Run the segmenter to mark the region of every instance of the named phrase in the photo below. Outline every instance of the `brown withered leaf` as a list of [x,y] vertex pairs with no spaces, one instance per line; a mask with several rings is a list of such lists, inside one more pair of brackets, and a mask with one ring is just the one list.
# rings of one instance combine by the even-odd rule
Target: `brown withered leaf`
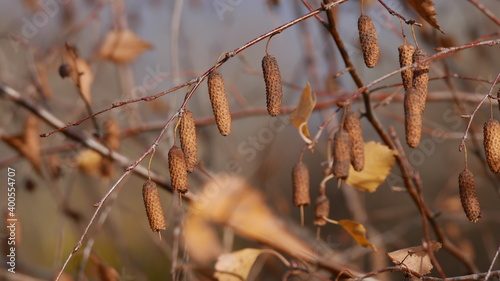
[[271,247],[300,259],[307,261],[315,260],[316,257],[314,251],[304,242],[289,231],[283,221],[278,218],[267,205],[263,194],[259,190],[252,186],[243,178],[234,175],[220,174],[205,183],[197,194],[196,200],[192,203],[188,211],[188,217],[199,216],[205,219],[228,227],[232,229],[240,235],[251,240],[261,242]]
[[223,254],[218,257],[217,262],[215,266],[216,271],[214,275],[220,281],[234,281],[247,280],[250,271],[254,264],[256,260],[263,251],[259,249],[246,248],[235,252]]
[[105,37],[104,42],[99,51],[99,55],[103,58],[110,60],[117,63],[126,63],[130,62],[134,60],[141,54],[145,51],[152,48],[152,44],[144,40],[139,37],[132,31],[128,29],[122,29],[120,30],[112,30],[107,33]]
[[[394,263],[398,265],[403,264],[409,269],[423,275],[429,274],[433,267],[429,256],[427,252],[423,246],[416,246],[397,250],[386,254]],[[439,242],[432,240],[428,246],[433,252],[437,252],[442,246]]]
[[79,57],[74,58],[69,54],[66,55],[66,60],[73,70],[71,74],[72,79],[79,85],[81,93],[86,102],[90,104],[92,99],[91,98],[91,90],[94,79],[94,75],[92,70],[89,64],[83,59]]
[[21,135],[13,136],[7,136],[3,135],[2,138],[3,141],[16,150],[30,162],[37,172],[41,174],[41,164],[40,143],[40,139],[37,127],[37,117],[33,115],[29,115],[26,119],[24,125],[23,131]]
[[433,1],[431,0],[406,0],[415,11],[426,21],[433,27],[437,29],[442,32],[443,32],[438,24],[436,17],[437,13],[435,12],[434,5],[435,5]]
[[311,136],[308,129],[307,122],[315,106],[317,101],[316,96],[312,91],[309,83],[307,83],[302,93],[299,103],[290,116],[292,123],[298,130],[305,121],[306,125],[302,127],[302,134],[308,138]]
[[184,237],[183,239],[186,247],[186,251],[188,252],[191,259],[200,264],[204,264],[205,265],[215,260],[219,255],[223,253],[223,248],[215,230],[209,222],[202,217],[194,215],[195,216],[188,216],[185,221],[184,230]]
[[82,172],[88,175],[95,175],[100,174],[101,170],[101,166],[102,156],[97,152],[93,150],[89,149],[86,149],[81,151],[78,155],[76,160],[78,169]]
[[364,247],[370,247],[373,251],[377,252],[377,248],[371,243],[367,240],[366,235],[366,231],[365,227],[361,224],[357,222],[348,220],[341,220],[337,222],[340,225],[355,239],[358,244]]

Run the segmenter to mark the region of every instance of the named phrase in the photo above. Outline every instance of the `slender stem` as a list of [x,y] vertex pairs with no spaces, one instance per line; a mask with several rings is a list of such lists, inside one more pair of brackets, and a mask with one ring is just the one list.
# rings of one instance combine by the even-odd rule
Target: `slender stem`
[[472,122],[473,119],[476,113],[487,98],[492,95],[495,85],[499,82],[500,78],[500,73],[499,73],[494,81],[491,86],[488,92],[481,100],[474,110],[471,114],[467,116],[469,119],[469,121],[465,131],[464,136],[463,136],[459,147],[459,151],[463,150],[465,145],[465,141],[466,141],[468,136],[468,132],[471,126]]

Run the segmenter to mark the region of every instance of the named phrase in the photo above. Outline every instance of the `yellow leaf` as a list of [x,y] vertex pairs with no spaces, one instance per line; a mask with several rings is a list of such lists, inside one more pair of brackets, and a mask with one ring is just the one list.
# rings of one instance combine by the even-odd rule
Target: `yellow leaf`
[[77,166],[81,172],[82,172],[89,175],[97,175],[100,171],[100,167],[102,156],[97,152],[93,150],[89,149],[85,149],[80,152],[77,158]]
[[341,220],[337,222],[340,225],[355,239],[358,244],[364,247],[368,247],[368,246],[373,249],[372,250],[376,252],[377,250],[375,246],[367,240],[366,235],[366,231],[365,227],[361,224],[354,221],[346,220]]
[[108,32],[104,40],[104,42],[99,51],[99,55],[103,58],[105,58],[118,63],[126,63],[130,62],[134,60],[143,52],[147,50],[151,49],[152,45],[148,42],[140,38],[132,31],[128,29],[123,29],[121,30],[112,30]]
[[242,250],[230,253],[220,255],[215,266],[216,271],[215,276],[219,281],[237,281],[246,280],[255,261],[261,253],[263,251],[258,249],[247,248]]
[[284,222],[278,218],[268,206],[263,194],[257,188],[253,187],[244,179],[235,175],[219,174],[204,184],[198,193],[196,199],[190,206],[188,212],[188,216],[200,216],[209,221],[229,227],[238,234],[250,240],[257,241],[302,260],[311,261],[315,259],[314,251],[301,239],[297,237],[288,230]]
[[393,167],[395,160],[394,155],[396,155],[395,151],[382,144],[373,141],[365,143],[365,166],[363,170],[359,172],[355,171],[351,164],[348,178],[346,179],[346,183],[361,191],[374,192],[383,183]]
[[[422,245],[421,246],[413,247],[401,249],[388,253],[387,255],[394,263],[398,265],[403,264],[409,269],[423,275],[429,274],[433,266],[431,262],[427,252]],[[431,239],[429,247],[433,252],[437,252],[441,247],[441,243],[440,243]]]
[[[296,127],[298,130],[305,121],[306,124],[316,104],[317,99],[315,94],[311,90],[310,84],[308,82],[304,88],[298,105],[291,114],[290,118],[295,127]],[[307,124],[304,126],[302,126],[302,134],[309,138],[310,135]]]
[[203,217],[195,215],[191,215],[186,218],[184,228],[184,236],[183,240],[190,258],[200,264],[208,264],[217,258],[223,252],[223,248],[214,228]]
[[437,22],[436,16],[437,14],[434,8],[434,4],[432,0],[407,0],[407,1],[418,14],[433,27],[437,29],[442,32]]

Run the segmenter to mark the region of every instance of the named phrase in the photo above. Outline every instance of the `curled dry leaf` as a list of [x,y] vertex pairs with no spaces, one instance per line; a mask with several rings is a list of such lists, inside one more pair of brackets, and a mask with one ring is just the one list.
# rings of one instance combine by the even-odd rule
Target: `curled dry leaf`
[[357,222],[348,220],[342,220],[338,221],[339,226],[340,225],[355,239],[358,244],[364,247],[368,247],[369,246],[373,251],[377,252],[377,248],[371,243],[367,240],[366,235],[366,231],[365,227],[361,224]]
[[220,255],[215,266],[216,271],[215,276],[219,281],[234,281],[247,280],[250,271],[259,255],[262,253],[262,250],[258,249],[247,248],[242,250],[230,253]]
[[[302,93],[299,103],[292,113],[290,117],[292,122],[297,129],[300,129],[302,123],[307,122],[315,106],[317,101],[316,96],[312,91],[309,83],[307,83]],[[310,138],[310,134],[307,125],[302,126],[302,134],[309,138]]]
[[99,55],[103,58],[110,60],[117,63],[126,63],[130,62],[134,60],[143,52],[152,48],[152,44],[144,40],[139,37],[132,31],[128,29],[123,29],[121,30],[112,30],[107,33],[102,46],[99,51]]
[[436,18],[437,13],[435,11],[434,6],[434,2],[431,0],[406,0],[415,11],[426,21],[433,27],[437,29],[442,32]]
[[71,74],[73,81],[79,85],[82,96],[86,101],[86,102],[90,104],[92,99],[91,98],[91,90],[94,79],[94,75],[92,70],[89,64],[83,59],[79,57],[75,58],[68,54],[67,53],[66,59],[69,65],[71,66],[72,70]]
[[25,121],[23,130],[22,134],[15,136],[10,136],[2,135],[2,140],[10,146],[17,151],[28,160],[38,173],[41,173],[41,164],[40,143],[40,139],[37,127],[37,118],[33,115],[29,115]]
[[283,221],[278,218],[267,205],[265,201],[264,196],[259,190],[253,187],[244,179],[234,175],[220,174],[204,184],[199,192],[197,197],[188,211],[188,218],[192,218],[198,216],[203,219],[227,226],[243,237],[263,243],[271,247],[295,257],[307,261],[311,261],[316,260],[313,250],[304,242],[289,231]]
[[[398,265],[403,264],[409,269],[422,275],[425,275],[430,273],[433,266],[431,262],[430,258],[427,252],[423,246],[416,246],[397,250],[386,254],[394,263]],[[442,246],[439,242],[432,240],[428,246],[433,252],[437,252]]]
[[346,180],[346,183],[361,191],[374,192],[385,180],[394,165],[396,152],[383,144],[372,141],[365,143],[365,168],[360,172],[355,171],[351,165],[349,175]]

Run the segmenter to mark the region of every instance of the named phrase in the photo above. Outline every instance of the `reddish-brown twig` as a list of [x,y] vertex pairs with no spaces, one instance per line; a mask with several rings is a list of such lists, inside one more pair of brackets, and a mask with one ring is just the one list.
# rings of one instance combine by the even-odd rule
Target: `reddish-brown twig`
[[499,19],[488,9],[482,4],[480,3],[476,0],[468,0],[469,2],[475,6],[483,13],[489,18],[496,24],[500,26],[500,19]]
[[389,13],[390,14],[399,18],[403,21],[408,25],[413,25],[420,26],[421,28],[422,24],[417,22],[413,19],[408,19],[408,20],[405,18],[400,14],[393,10],[385,4],[382,0],[378,0],[378,1]]
[[499,82],[500,78],[500,73],[499,73],[494,81],[491,86],[489,91],[488,92],[481,100],[472,113],[468,115],[461,117],[469,118],[469,121],[459,147],[459,151],[463,151],[464,145],[465,147],[465,142],[467,139],[468,132],[472,123],[472,121],[476,113],[487,98],[492,95],[495,85]]

